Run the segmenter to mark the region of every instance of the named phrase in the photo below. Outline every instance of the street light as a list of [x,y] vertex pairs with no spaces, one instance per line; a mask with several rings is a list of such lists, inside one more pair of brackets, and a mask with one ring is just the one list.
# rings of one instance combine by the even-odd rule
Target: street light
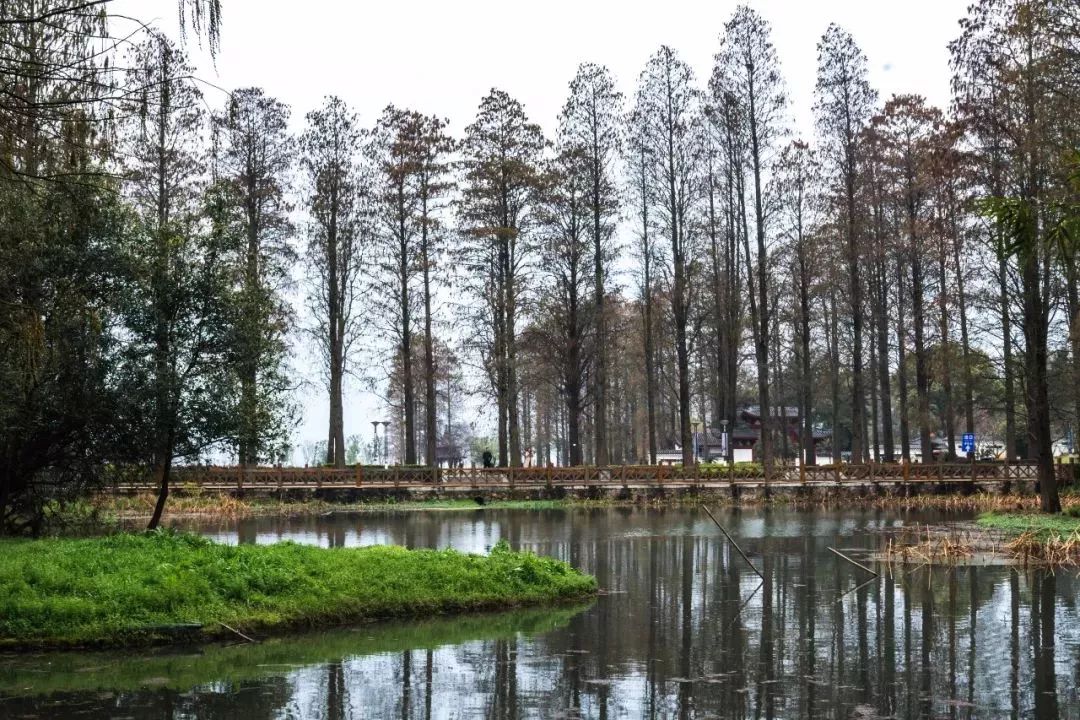
[[730,441],[727,430],[728,421],[726,418],[721,420],[721,449],[725,462],[730,463]]
[[382,422],[378,420],[371,421],[373,428],[373,447],[374,457],[372,458],[373,464],[378,464],[380,446],[378,440],[378,427]]
[[384,440],[383,463],[385,467],[389,465],[388,441],[389,421],[382,421],[384,428]]
[[693,447],[693,458],[696,465],[699,459],[700,442],[699,437],[701,422],[695,420],[691,422]]

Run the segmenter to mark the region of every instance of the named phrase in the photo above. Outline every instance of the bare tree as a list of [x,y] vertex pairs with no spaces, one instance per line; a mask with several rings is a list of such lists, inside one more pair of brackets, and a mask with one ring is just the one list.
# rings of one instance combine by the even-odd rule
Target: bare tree
[[729,102],[731,97],[739,106],[752,181],[756,271],[756,280],[748,275],[751,286],[750,302],[757,369],[758,393],[762,416],[761,459],[768,475],[772,467],[774,426],[769,381],[770,361],[769,350],[774,302],[770,302],[769,251],[768,231],[770,203],[765,185],[773,162],[774,145],[785,131],[786,100],[777,55],[771,41],[771,29],[767,21],[747,6],[739,6],[725,26],[710,85],[714,103]]
[[650,211],[653,201],[651,183],[653,159],[647,133],[649,129],[644,115],[646,111],[639,92],[634,110],[627,116],[627,149],[626,154],[627,180],[627,194],[632,199],[635,233],[633,252],[637,261],[637,269],[642,347],[645,371],[645,395],[648,459],[654,465],[657,461],[657,436],[656,413],[657,394],[656,353],[654,333],[654,288],[658,255],[655,220]]
[[702,154],[700,92],[695,86],[692,70],[670,47],[662,46],[649,60],[639,80],[638,107],[645,124],[642,140],[648,146],[650,195],[653,200],[659,224],[671,242],[668,258],[670,304],[677,369],[678,434],[685,466],[694,463],[691,429],[690,354],[691,285],[697,240],[691,219],[700,191],[700,170]]
[[777,188],[782,201],[783,234],[790,265],[790,277],[793,288],[795,355],[797,366],[798,388],[797,394],[802,424],[800,431],[801,457],[806,464],[813,465],[816,461],[813,433],[813,395],[814,381],[811,352],[811,306],[817,275],[814,265],[818,254],[815,247],[817,224],[816,212],[818,208],[815,183],[820,171],[814,151],[803,141],[795,141],[784,148],[777,164]]
[[839,226],[843,234],[848,281],[848,297],[852,331],[852,462],[861,462],[864,455],[866,422],[865,411],[865,388],[863,374],[863,283],[860,271],[860,239],[857,225],[856,188],[859,159],[859,133],[869,119],[877,95],[867,81],[867,59],[849,33],[835,24],[830,24],[818,45],[818,67],[815,110],[824,162],[832,174],[841,202],[842,222]]
[[[594,304],[590,307],[588,294],[593,259],[590,239],[591,187],[590,158],[571,145],[565,145],[565,136],[560,136],[558,155],[548,164],[543,201],[539,209],[541,245],[540,250],[540,289],[537,302],[539,317],[537,331],[546,340],[545,347],[560,347],[561,353],[546,353],[548,363],[554,365],[566,411],[569,465],[581,465],[583,461],[583,446],[580,429],[588,362],[588,322],[591,313],[600,311]],[[593,336],[592,342],[601,342],[600,336]]]
[[560,132],[567,149],[584,157],[588,183],[589,227],[592,243],[594,350],[592,389],[594,404],[594,457],[596,465],[603,466],[610,463],[608,419],[608,352],[609,340],[605,285],[610,274],[609,264],[617,250],[613,245],[617,214],[619,209],[615,165],[619,156],[621,140],[622,95],[616,90],[614,80],[606,67],[588,63],[580,65],[570,87],[570,95],[560,117]]

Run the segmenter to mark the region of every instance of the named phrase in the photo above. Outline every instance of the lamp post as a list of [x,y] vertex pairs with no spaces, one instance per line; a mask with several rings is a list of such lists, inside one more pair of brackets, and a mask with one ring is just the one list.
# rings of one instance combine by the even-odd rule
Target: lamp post
[[373,429],[373,443],[372,448],[375,456],[372,458],[373,464],[378,464],[380,446],[379,444],[377,431],[381,421],[376,420],[371,422]]
[[384,438],[383,459],[383,463],[385,467],[389,465],[388,441],[389,421],[382,421],[384,428]]
[[730,439],[727,430],[728,421],[726,418],[721,420],[721,449],[725,462],[730,464],[731,459],[730,446]]
[[693,458],[695,466],[699,460],[699,447],[700,449],[699,435],[701,424],[699,421],[692,421],[691,423],[693,447]]

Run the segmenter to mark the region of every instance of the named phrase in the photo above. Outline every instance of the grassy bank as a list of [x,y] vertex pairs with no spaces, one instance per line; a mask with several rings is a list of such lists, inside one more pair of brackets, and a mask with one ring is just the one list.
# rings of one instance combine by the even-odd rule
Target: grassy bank
[[[726,490],[709,493],[670,493],[662,496],[639,493],[625,500],[612,496],[594,499],[575,497],[560,499],[487,499],[481,504],[471,497],[445,497],[413,500],[377,499],[361,502],[333,502],[316,498],[286,499],[256,495],[239,498],[229,494],[193,492],[173,493],[166,507],[166,519],[233,518],[264,516],[308,516],[339,512],[377,512],[512,510],[540,510],[619,507],[675,507],[701,504],[750,507],[768,506],[828,509],[850,507],[973,513],[991,512],[1018,513],[1038,511],[1039,498],[1033,495],[977,493],[967,494],[918,494],[905,497],[897,493],[859,495],[848,492],[825,495],[802,496],[792,492],[774,493],[767,501],[759,495],[734,497]],[[142,520],[151,515],[156,498],[152,493],[130,496],[98,496],[87,503],[100,527]],[[1080,496],[1068,494],[1061,498],[1066,510],[1080,513]]]
[[987,512],[978,518],[978,524],[982,527],[1018,536],[1025,533],[1030,533],[1043,538],[1059,537],[1066,538],[1080,533],[1080,518],[1072,514],[1056,514]]
[[197,623],[196,638],[230,635],[220,622],[252,635],[287,627],[311,627],[380,618],[508,607],[580,598],[596,592],[596,580],[556,560],[512,551],[501,543],[486,557],[450,551],[410,550],[394,547],[324,549],[294,544],[227,546],[186,534],[158,533],[147,535],[122,534],[94,539],[9,540],[0,543],[0,646],[35,646],[122,645],[148,643],[170,639],[181,625]]
[[1074,505],[1067,514],[1050,515],[1031,512],[1015,513],[991,512],[981,515],[977,521],[978,526],[988,531],[999,533],[1002,537],[1005,547],[1014,559],[1025,562],[1030,561],[1044,562],[1054,565],[1080,565],[1080,521]]

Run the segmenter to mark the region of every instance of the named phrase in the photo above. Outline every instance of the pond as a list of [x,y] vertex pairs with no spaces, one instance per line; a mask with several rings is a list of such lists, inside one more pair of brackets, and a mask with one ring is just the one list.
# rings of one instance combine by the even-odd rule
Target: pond
[[258,518],[190,526],[219,541],[264,543],[287,539],[330,547],[386,543],[482,552],[504,537],[512,546],[559,557],[597,576],[603,594],[586,605],[364,625],[274,638],[265,642],[136,652],[0,655],[0,717],[159,718],[653,718],[1080,718],[1080,585],[1074,571],[1042,572],[1019,567],[899,568],[877,579],[830,551],[830,546],[863,563],[898,526],[941,521],[940,515],[864,510],[731,509],[715,512],[757,569],[750,566],[699,508],[570,509],[492,510],[329,515],[311,518]]

